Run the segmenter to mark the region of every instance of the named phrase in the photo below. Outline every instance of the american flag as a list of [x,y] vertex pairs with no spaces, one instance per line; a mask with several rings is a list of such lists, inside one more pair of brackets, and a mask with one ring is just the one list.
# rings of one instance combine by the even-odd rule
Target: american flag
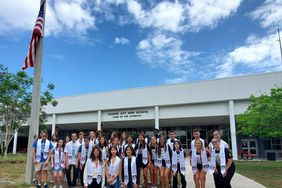
[[39,12],[35,25],[33,31],[31,40],[29,45],[29,49],[22,68],[23,70],[29,67],[34,67],[35,65],[36,49],[38,42],[43,35],[44,35],[44,7],[46,1],[44,1],[41,6]]

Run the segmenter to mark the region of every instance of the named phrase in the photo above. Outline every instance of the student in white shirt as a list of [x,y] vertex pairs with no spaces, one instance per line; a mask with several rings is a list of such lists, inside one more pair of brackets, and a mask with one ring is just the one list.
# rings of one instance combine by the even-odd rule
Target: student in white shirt
[[83,178],[84,182],[84,187],[87,188],[101,188],[103,175],[104,168],[102,158],[102,153],[98,146],[95,146],[92,151],[90,158],[88,158],[85,166]]
[[92,144],[93,148],[95,146],[95,142],[96,136],[94,131],[90,131],[89,134],[89,140],[91,146]]
[[[125,148],[128,146],[133,146],[131,147],[135,148],[135,144],[133,143],[133,139],[132,135],[128,135],[127,138],[127,142],[126,143],[122,148],[122,157],[124,158],[126,154],[125,153]],[[135,155],[134,153],[133,155]]]
[[56,188],[57,186],[60,188],[62,188],[63,178],[63,171],[65,168],[65,161],[64,150],[63,145],[64,143],[62,139],[60,139],[56,147],[53,151],[52,160],[51,159],[52,163],[51,166],[53,170],[53,174],[54,186],[53,188]]
[[198,129],[194,129],[193,132],[193,136],[194,138],[191,142],[191,150],[197,149],[196,148],[195,141],[200,140],[202,143],[203,147],[205,147],[205,141],[201,138],[200,137],[200,130]]
[[170,130],[169,135],[170,138],[166,140],[168,141],[166,142],[170,147],[171,150],[173,150],[174,141],[177,141],[176,134],[174,130]]
[[80,131],[82,132],[79,132],[79,138],[77,140],[80,144],[84,144],[84,132]]
[[107,184],[106,182],[107,188],[119,188],[120,186],[119,176],[121,172],[122,162],[122,161],[117,155],[117,149],[114,145],[113,147],[111,147],[109,158],[106,162],[105,168],[105,172],[107,179]]
[[[222,135],[220,131],[219,130],[215,130],[213,133],[213,138],[217,140],[219,143],[220,147],[222,147],[228,149],[229,149],[229,145],[223,140],[221,138]],[[211,155],[212,148],[213,150],[213,146],[212,142],[210,142],[208,148],[209,146],[209,152]]]
[[[68,186],[76,186],[76,182],[78,175],[78,151],[81,144],[75,140],[77,140],[77,135],[76,133],[72,133],[71,137],[71,141],[66,144],[66,146],[64,150],[65,154],[66,168],[66,173]],[[73,169],[73,178],[71,181],[71,169]]]

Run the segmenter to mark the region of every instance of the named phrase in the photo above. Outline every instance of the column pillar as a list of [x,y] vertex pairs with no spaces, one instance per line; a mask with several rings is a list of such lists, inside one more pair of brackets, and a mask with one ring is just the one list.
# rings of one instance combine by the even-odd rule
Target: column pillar
[[101,130],[101,110],[99,110],[98,113],[98,117],[97,126],[97,130]]
[[155,106],[155,129],[158,129],[159,131],[159,107],[157,106]]
[[55,132],[56,122],[56,114],[53,114],[52,127],[51,134],[52,136]]
[[15,130],[14,135],[13,148],[13,154],[16,154],[17,144],[18,130]]
[[234,102],[235,101],[231,100],[229,102],[229,111],[230,127],[231,138],[232,148],[232,152],[233,158],[234,160],[238,160],[237,144],[236,129],[235,117],[234,108]]

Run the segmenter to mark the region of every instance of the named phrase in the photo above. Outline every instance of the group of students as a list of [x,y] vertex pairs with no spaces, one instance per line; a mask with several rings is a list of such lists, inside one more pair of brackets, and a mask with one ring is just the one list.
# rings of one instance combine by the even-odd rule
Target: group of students
[[[47,182],[48,170],[51,166],[53,175],[54,187],[62,187],[64,175],[66,176],[68,187],[77,186],[77,179],[82,187],[97,188],[101,188],[105,186],[108,188],[129,188],[148,187],[149,183],[152,188],[157,188],[158,182],[160,182],[162,188],[168,188],[171,184],[171,179],[173,188],[177,188],[180,183],[182,188],[185,188],[187,184],[185,177],[187,172],[186,163],[186,154],[181,145],[180,141],[176,139],[175,131],[171,130],[167,140],[165,135],[159,135],[159,131],[155,129],[154,134],[150,139],[146,138],[144,131],[141,131],[137,139],[133,139],[132,135],[122,132],[120,136],[114,131],[108,141],[101,131],[90,131],[88,137],[85,137],[83,132],[80,132],[78,138],[76,133],[72,133],[70,138],[58,139],[53,134],[51,142],[47,138],[47,133],[42,131],[39,138],[35,140],[33,154],[35,169],[37,176],[37,187],[41,187],[41,182],[44,182],[44,188],[48,188]],[[191,142],[191,149],[189,153],[193,176],[196,188],[205,188],[205,178],[207,171],[214,175],[215,188],[227,188],[231,187],[230,183],[235,171],[235,166],[227,143],[220,139],[220,131],[214,131],[214,137],[208,147],[205,147],[205,141],[201,139],[199,130],[193,130],[193,135],[195,139]],[[178,182],[178,174],[179,174],[182,181]],[[148,173],[150,173],[150,181],[148,178]]]

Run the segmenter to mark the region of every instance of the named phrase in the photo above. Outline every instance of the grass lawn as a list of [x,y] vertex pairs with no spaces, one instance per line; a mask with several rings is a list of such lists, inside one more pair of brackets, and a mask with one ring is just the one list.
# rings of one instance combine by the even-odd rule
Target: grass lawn
[[236,161],[236,172],[251,179],[260,183],[268,188],[281,188],[282,182],[282,161]]
[[26,187],[30,187],[22,182],[24,182],[24,178],[26,159],[26,154],[17,154],[15,155],[10,155],[3,157],[5,158],[0,157],[0,188],[4,187],[7,188]]

